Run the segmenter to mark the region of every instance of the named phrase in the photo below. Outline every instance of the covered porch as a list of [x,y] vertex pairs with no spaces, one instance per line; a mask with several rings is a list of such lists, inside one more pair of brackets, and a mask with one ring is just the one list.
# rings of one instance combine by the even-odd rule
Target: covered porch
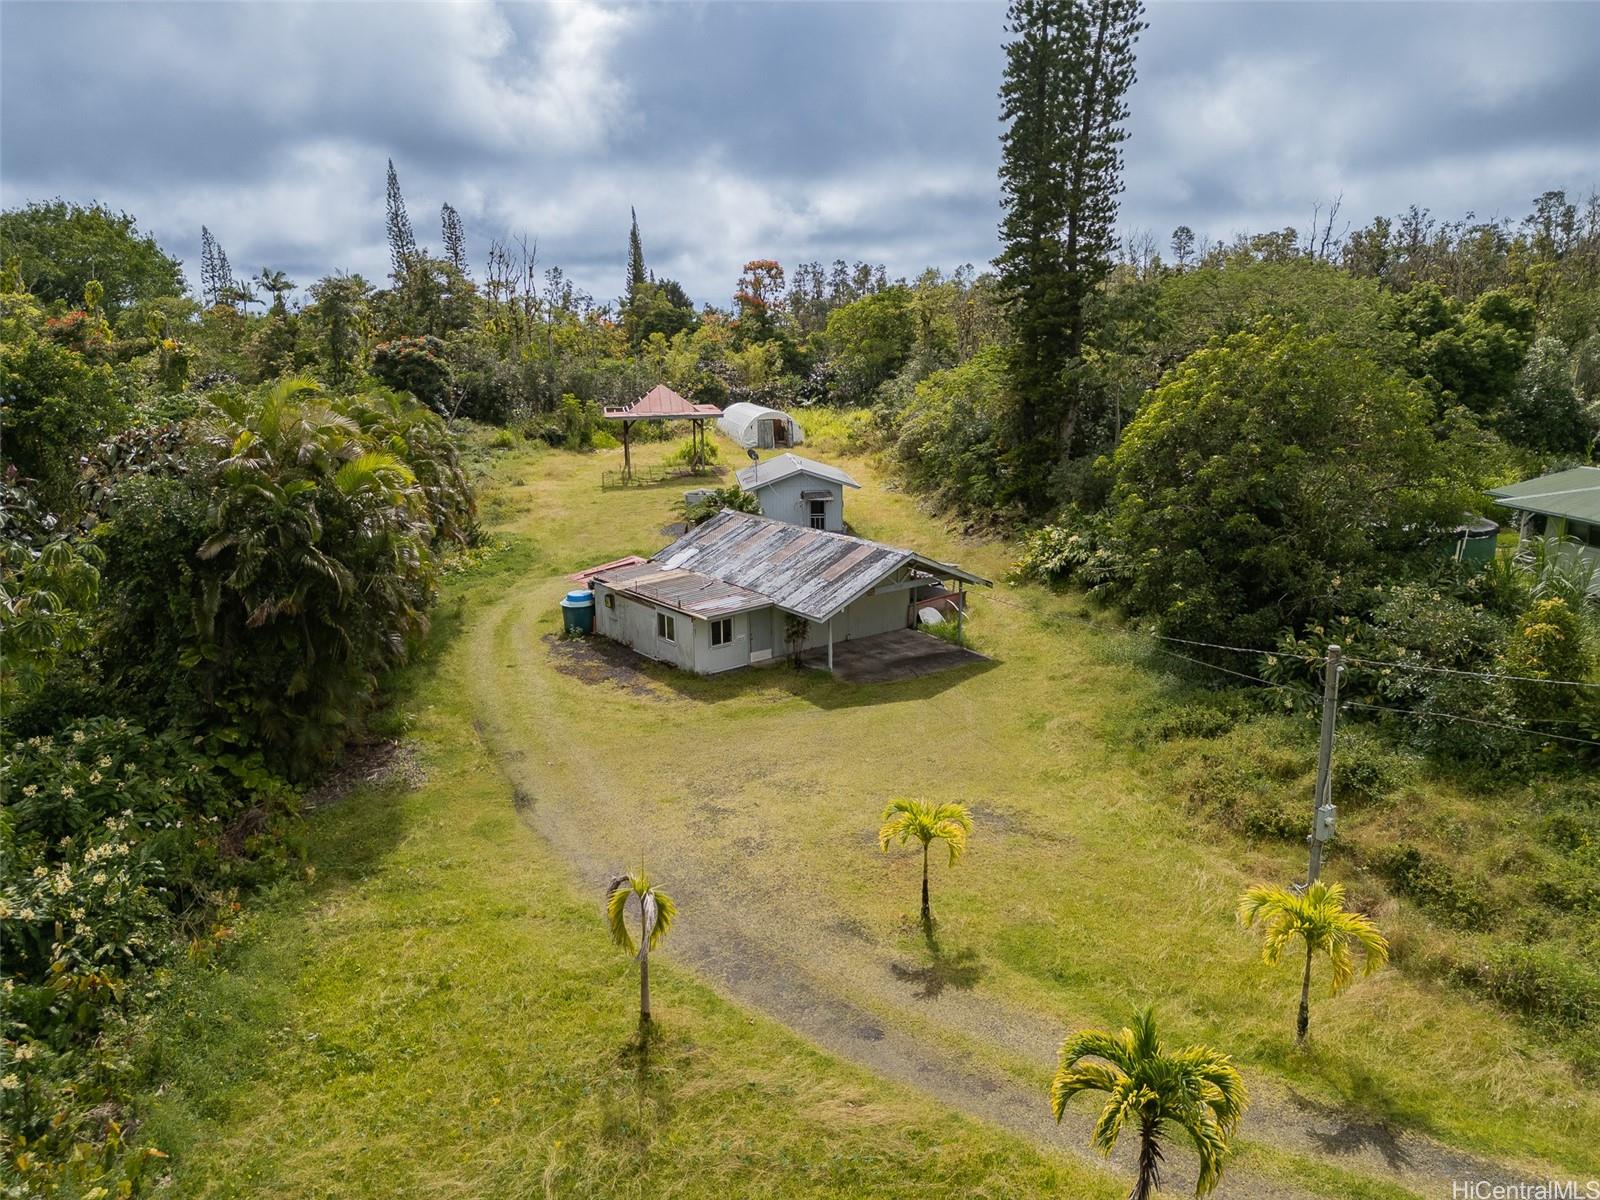
[[973,663],[989,662],[985,656],[932,635],[911,629],[899,629],[807,650],[802,659],[804,666],[827,670],[831,653],[833,675],[844,681],[854,683],[894,682],[937,673]]

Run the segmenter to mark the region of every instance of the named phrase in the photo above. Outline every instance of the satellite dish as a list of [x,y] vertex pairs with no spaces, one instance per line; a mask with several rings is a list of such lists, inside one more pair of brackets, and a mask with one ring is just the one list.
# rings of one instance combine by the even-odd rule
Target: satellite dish
[[759,463],[759,455],[756,449],[750,447],[747,451],[747,455],[752,462]]

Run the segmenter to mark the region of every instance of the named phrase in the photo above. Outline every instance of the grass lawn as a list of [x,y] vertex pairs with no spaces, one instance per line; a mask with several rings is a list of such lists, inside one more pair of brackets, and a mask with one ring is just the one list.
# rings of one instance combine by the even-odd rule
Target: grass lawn
[[[229,969],[189,972],[155,1030],[168,1082],[145,1133],[175,1156],[178,1191],[198,1195],[302,1195],[1117,1194],[1114,1178],[1072,1156],[1037,1149],[1051,1135],[995,1113],[1013,1133],[955,1114],[923,1093],[873,1076],[840,1056],[900,1079],[889,1057],[897,1043],[927,1046],[928,1067],[1039,1098],[1062,1033],[1078,1024],[1121,1025],[1135,1006],[1155,1003],[1171,1041],[1207,1040],[1238,1057],[1256,1100],[1234,1194],[1427,1195],[1460,1167],[1454,1147],[1544,1174],[1600,1173],[1600,1099],[1556,1052],[1489,1007],[1389,970],[1333,1000],[1315,993],[1310,1051],[1291,1046],[1297,973],[1266,969],[1232,913],[1244,885],[1303,872],[1298,852],[1230,838],[1168,800],[1170,768],[1121,736],[1162,684],[1074,598],[1003,585],[976,598],[971,632],[994,663],[899,684],[859,687],[781,667],[702,679],[565,646],[554,639],[567,571],[666,544],[672,487],[601,492],[597,480],[616,452],[585,456],[522,447],[498,454],[484,516],[509,547],[448,591],[432,662],[405,703],[430,776],[421,789],[360,794],[312,820],[316,882],[285,890],[249,922]],[[680,926],[652,966],[662,1033],[646,1057],[631,1040],[632,969],[603,939],[597,883],[640,864],[681,902]],[[884,801],[907,793],[961,799],[976,810],[969,856],[953,870],[934,860],[935,944],[916,927],[918,855],[879,852],[873,837]],[[927,518],[866,459],[842,459],[864,487],[846,498],[856,531],[1001,578],[1014,553],[1006,544],[963,539]],[[838,1054],[826,1055],[696,982],[697,975]],[[825,436],[812,452],[839,462]]]

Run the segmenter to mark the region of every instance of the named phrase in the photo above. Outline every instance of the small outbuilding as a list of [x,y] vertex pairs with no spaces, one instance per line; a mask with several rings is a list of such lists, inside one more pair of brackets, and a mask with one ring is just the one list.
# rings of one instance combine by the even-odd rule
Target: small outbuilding
[[737,471],[739,486],[759,499],[763,516],[814,529],[842,532],[845,526],[843,511],[845,487],[859,489],[860,485],[843,470],[791,453],[786,453]]
[[738,402],[723,409],[717,423],[718,429],[735,443],[748,449],[767,449],[797,446],[803,443],[804,435],[801,426],[786,414],[781,411],[749,402]]
[[726,509],[645,562],[596,569],[589,581],[596,598],[594,631],[631,647],[638,653],[701,674],[716,673],[811,650],[832,670],[834,645],[912,629],[922,610],[933,605],[960,614],[965,608],[966,584],[989,586],[989,580],[909,550]]
[[1593,562],[1600,563],[1600,467],[1579,466],[1489,491],[1500,506],[1518,513],[1520,534],[1523,539],[1551,535],[1573,539],[1577,543],[1576,552]]

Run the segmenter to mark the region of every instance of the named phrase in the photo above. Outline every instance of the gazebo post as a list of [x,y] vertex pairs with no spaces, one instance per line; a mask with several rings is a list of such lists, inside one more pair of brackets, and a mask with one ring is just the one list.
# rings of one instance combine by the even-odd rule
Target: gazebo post
[[623,420],[622,425],[622,436],[624,452],[624,478],[631,480],[631,461],[630,440],[629,436],[631,425],[631,421]]

